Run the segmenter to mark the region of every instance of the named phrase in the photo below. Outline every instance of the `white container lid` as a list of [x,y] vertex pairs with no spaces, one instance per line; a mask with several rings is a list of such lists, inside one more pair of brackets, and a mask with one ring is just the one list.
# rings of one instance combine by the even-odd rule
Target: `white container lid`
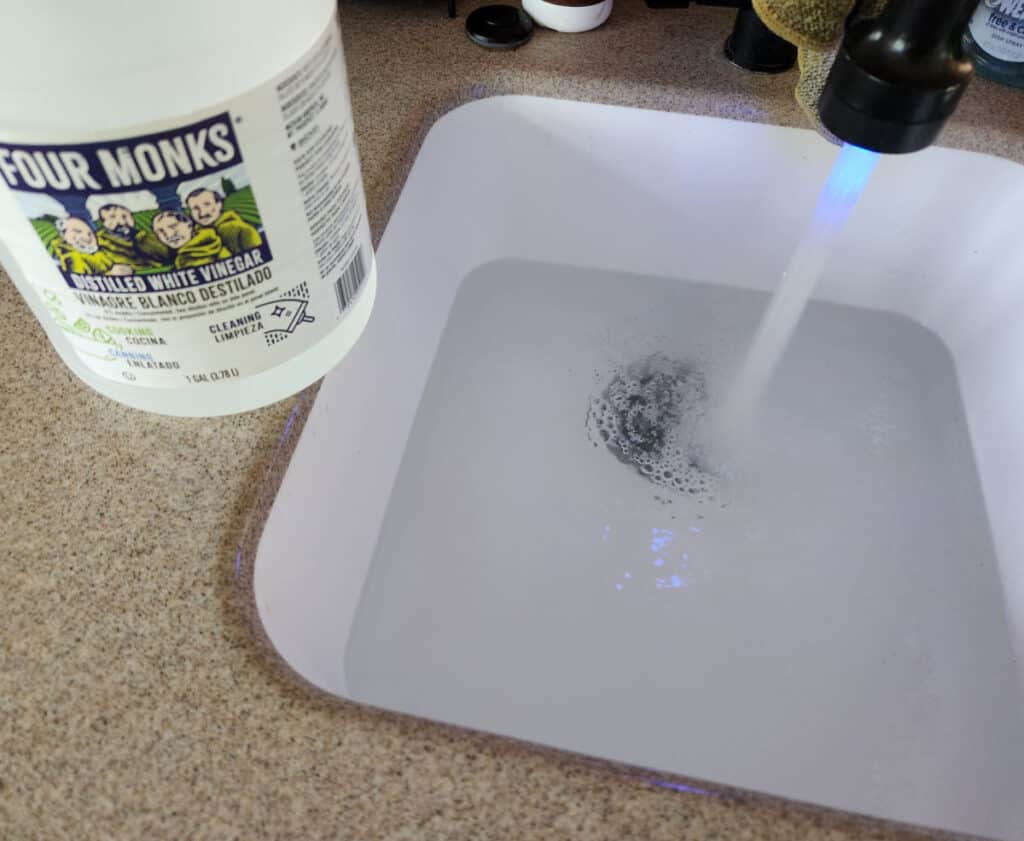
[[133,4],[117,0],[93,0],[87,3],[26,3],[21,0],[0,0],[0,17],[4,22],[4,48],[0,52],[0,137],[60,141],[63,133],[73,140],[119,127],[182,115],[229,98],[264,81],[303,54],[319,36],[334,5],[330,0],[293,0],[287,3],[244,0],[181,0],[171,5]]

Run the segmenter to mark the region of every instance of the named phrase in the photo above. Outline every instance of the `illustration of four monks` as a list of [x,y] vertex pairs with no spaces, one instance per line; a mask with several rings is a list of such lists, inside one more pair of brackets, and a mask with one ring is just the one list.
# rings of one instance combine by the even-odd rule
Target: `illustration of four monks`
[[120,203],[108,203],[99,208],[98,216],[102,226],[97,232],[89,220],[76,216],[62,218],[55,221],[58,235],[51,243],[50,247],[62,270],[81,274],[130,275],[142,270],[171,265],[177,270],[203,265],[241,253],[262,244],[262,237],[256,227],[245,221],[235,210],[225,210],[223,196],[214,189],[202,187],[190,192],[182,202],[188,213],[178,210],[163,210],[152,216],[152,232],[139,227],[131,210]]

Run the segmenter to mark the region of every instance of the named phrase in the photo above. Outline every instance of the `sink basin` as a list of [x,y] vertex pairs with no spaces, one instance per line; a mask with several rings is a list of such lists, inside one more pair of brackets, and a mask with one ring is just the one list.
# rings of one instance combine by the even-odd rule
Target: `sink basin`
[[278,652],[303,677],[330,693],[375,706],[622,762],[902,822],[1008,840],[1024,836],[1024,517],[1024,288],[1015,237],[1024,196],[1024,167],[995,157],[944,149],[882,161],[843,232],[756,419],[757,454],[743,467],[719,459],[701,431],[744,353],[837,152],[812,132],[669,113],[515,96],[481,100],[454,110],[431,128],[379,247],[380,288],[373,319],[355,350],[325,379],[269,517],[254,566],[259,615]]

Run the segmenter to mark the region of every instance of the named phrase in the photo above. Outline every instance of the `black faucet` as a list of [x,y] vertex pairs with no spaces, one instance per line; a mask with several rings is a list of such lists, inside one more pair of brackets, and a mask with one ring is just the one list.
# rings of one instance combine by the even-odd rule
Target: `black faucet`
[[963,48],[963,33],[978,0],[891,0],[880,17],[854,23],[847,30],[819,102],[819,113],[824,125],[841,140],[882,153],[908,153],[930,146],[954,111],[973,74],[973,62]]
[[737,8],[737,14],[732,32],[726,41],[724,49],[726,57],[734,64],[743,69],[763,73],[779,73],[790,69],[796,61],[797,51],[795,47],[769,30],[761,21],[753,10],[750,0],[645,0],[649,8],[688,8],[691,4]]

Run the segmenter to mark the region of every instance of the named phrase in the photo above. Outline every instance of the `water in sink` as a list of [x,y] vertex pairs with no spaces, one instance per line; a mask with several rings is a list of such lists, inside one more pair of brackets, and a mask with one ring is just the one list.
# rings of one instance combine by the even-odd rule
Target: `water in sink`
[[[726,392],[769,300],[763,292],[531,262],[505,261],[484,265],[459,290],[411,432],[345,655],[346,680],[354,700],[631,762],[832,803],[841,785],[880,787],[909,804],[961,779],[1018,762],[1005,739],[1006,703],[1017,694],[1005,621],[985,607],[999,602],[994,554],[952,360],[937,337],[901,316],[819,302],[811,303],[760,404],[752,447],[741,465],[719,463],[707,411]],[[971,726],[949,700],[973,682]],[[942,780],[922,788],[937,767],[951,770]]]

